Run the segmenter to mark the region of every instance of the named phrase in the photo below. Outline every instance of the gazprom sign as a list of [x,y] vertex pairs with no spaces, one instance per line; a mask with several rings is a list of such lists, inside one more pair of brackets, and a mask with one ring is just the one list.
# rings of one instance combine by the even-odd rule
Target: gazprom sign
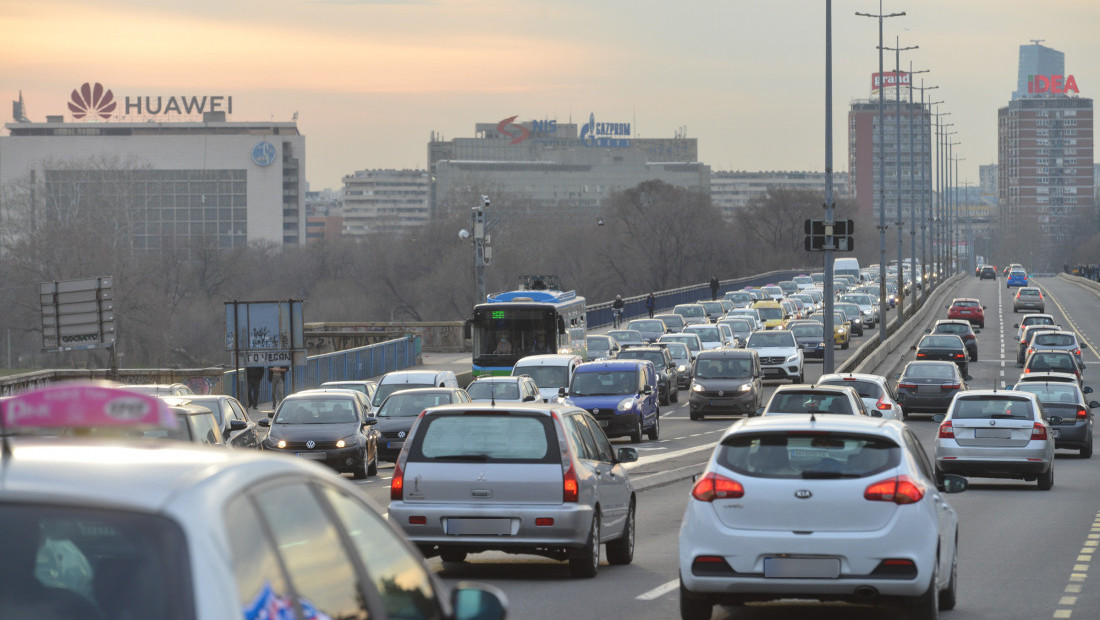
[[590,113],[589,121],[580,128],[579,139],[581,144],[586,147],[626,148],[631,146],[631,124],[618,122],[596,122],[594,113]]

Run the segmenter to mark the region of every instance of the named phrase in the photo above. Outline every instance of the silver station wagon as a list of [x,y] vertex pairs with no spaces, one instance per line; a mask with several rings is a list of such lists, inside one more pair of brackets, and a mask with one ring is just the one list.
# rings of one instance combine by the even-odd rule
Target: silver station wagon
[[484,404],[446,405],[428,409],[418,419],[397,461],[391,484],[390,521],[405,531],[427,558],[438,555],[446,562],[462,562],[468,553],[496,550],[510,553],[538,555],[567,561],[573,577],[595,577],[601,561],[601,546],[606,543],[609,564],[630,564],[634,554],[636,493],[622,464],[638,460],[635,448],[620,448],[616,453],[596,420],[584,410],[562,404],[510,403],[498,406]]

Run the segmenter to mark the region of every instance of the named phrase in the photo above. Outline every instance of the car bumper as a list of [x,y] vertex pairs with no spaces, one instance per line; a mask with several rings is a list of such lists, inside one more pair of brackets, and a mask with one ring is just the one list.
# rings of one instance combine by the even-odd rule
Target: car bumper
[[946,394],[920,395],[914,395],[901,392],[897,393],[897,400],[899,404],[907,413],[918,412],[946,412],[950,405],[954,397],[955,392],[951,391]]
[[1044,312],[1046,306],[1042,303],[1022,302],[1018,303],[1014,303],[1014,311],[1025,310],[1034,310],[1040,313]]
[[610,438],[628,435],[634,431],[636,422],[639,414],[634,411],[616,412],[605,414],[602,409],[600,414],[594,416],[603,430],[606,436]]
[[278,449],[265,445],[264,450],[273,453],[288,455],[314,461],[327,466],[339,472],[352,472],[362,468],[366,457],[362,446],[356,445],[338,449],[328,449],[320,448],[312,450],[302,449]]
[[756,394],[751,391],[746,393],[732,396],[710,396],[693,392],[688,400],[691,413],[736,414],[742,414],[753,415],[757,409],[759,401]]
[[1083,448],[1089,445],[1092,434],[1092,428],[1088,423],[1082,422],[1071,425],[1055,425],[1051,427],[1052,431],[1057,431],[1058,435],[1055,439],[1055,448],[1069,448],[1076,449]]
[[793,363],[789,364],[761,366],[761,370],[765,379],[785,379],[796,378],[800,373],[800,368],[798,364]]
[[960,446],[955,440],[945,439],[937,442],[935,450],[935,463],[945,473],[954,473],[966,476],[1005,478],[1018,478],[1034,476],[1048,471],[1053,461],[1053,445],[1050,441],[1034,440],[1018,447],[996,447]]
[[[487,550],[500,550],[520,552],[540,547],[576,548],[584,546],[592,525],[593,508],[585,504],[533,505],[503,503],[496,505],[391,501],[388,508],[388,520],[403,530],[411,540],[423,549],[439,548],[462,549],[472,552]],[[553,519],[553,525],[536,527],[536,519]],[[410,517],[426,517],[423,525],[411,525]]]

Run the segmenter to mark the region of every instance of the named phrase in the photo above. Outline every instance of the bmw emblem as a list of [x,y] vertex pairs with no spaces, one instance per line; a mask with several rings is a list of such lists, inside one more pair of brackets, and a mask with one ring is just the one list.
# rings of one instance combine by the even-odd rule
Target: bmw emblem
[[801,489],[794,492],[795,497],[799,499],[807,499],[812,497],[812,491],[805,489]]
[[400,438],[404,438],[406,436],[406,432],[404,431],[399,431],[397,435],[399,439]]
[[315,441],[313,440],[308,440],[306,443],[306,447],[309,449],[314,449],[316,445]]

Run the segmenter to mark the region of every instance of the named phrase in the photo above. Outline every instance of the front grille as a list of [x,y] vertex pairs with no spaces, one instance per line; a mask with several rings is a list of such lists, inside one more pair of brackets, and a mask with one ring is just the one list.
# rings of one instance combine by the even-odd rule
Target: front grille
[[770,357],[761,357],[759,362],[763,365],[775,365],[782,364],[786,358],[781,356],[774,356]]
[[307,448],[306,442],[290,442],[288,441],[286,445],[286,449],[315,450],[336,449],[336,441],[316,441],[314,448]]

